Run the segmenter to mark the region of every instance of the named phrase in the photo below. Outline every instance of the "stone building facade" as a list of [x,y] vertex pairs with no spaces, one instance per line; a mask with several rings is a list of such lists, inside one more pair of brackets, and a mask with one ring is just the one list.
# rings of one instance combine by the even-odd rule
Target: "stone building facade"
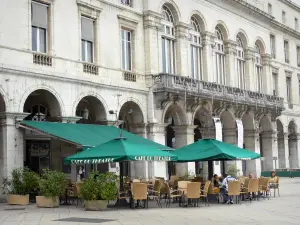
[[[300,7],[288,0],[263,1],[251,0],[187,0],[22,0],[16,1],[2,0],[0,11],[0,88],[1,95],[0,178],[7,177],[13,168],[25,165],[39,169],[46,167],[65,169],[61,159],[75,152],[76,148],[33,131],[23,131],[16,122],[24,119],[44,121],[79,122],[116,125],[116,119],[120,120],[124,129],[163,144],[176,148],[189,144],[202,138],[214,138],[250,149],[262,155],[262,160],[239,162],[204,164],[204,171],[209,167],[219,174],[222,167],[235,163],[242,173],[259,173],[280,168],[299,168],[300,160],[299,150],[300,70],[300,35],[299,31]],[[169,169],[178,174],[189,172],[197,173],[198,163],[185,163],[167,167],[165,163],[131,163],[131,176],[167,176]],[[76,175],[76,169],[72,168],[68,173]]]

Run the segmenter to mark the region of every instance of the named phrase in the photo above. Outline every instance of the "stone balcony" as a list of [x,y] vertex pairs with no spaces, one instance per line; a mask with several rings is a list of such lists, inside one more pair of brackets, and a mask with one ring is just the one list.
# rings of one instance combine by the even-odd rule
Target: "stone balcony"
[[221,101],[230,103],[239,104],[264,108],[275,108],[279,111],[284,110],[284,99],[276,96],[264,94],[257,92],[242,89],[234,87],[226,86],[211,82],[197,80],[187,77],[180,76],[167,74],[160,74],[156,75],[152,75],[148,77],[154,82],[154,87],[153,89],[154,93],[167,92],[182,95],[199,97],[204,99]]

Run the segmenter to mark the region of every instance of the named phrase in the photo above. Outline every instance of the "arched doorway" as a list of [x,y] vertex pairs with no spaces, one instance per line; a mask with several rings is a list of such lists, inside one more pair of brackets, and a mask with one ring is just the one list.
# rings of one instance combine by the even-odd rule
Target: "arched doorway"
[[[121,106],[118,117],[119,120],[122,121],[120,125],[119,124],[119,128],[143,137],[146,137],[146,133],[143,113],[140,107],[136,102],[132,101],[127,101]],[[123,167],[122,168],[124,176],[139,177],[147,177],[148,175],[148,164],[144,162],[124,162],[119,165]]]
[[76,107],[76,116],[81,117],[83,117],[76,123],[100,124],[104,124],[107,117],[107,113],[103,104],[97,97],[93,96],[87,96],[82,98],[79,102]]
[[[46,90],[39,89],[32,92],[27,98],[23,107],[23,112],[30,114],[23,120],[31,120],[43,122],[43,121],[54,122],[60,122],[62,118],[61,115],[61,107],[58,100],[53,94]],[[25,165],[31,169],[37,172],[41,172],[43,169],[47,169],[51,167],[51,143],[50,138],[33,132],[27,131],[25,132],[26,146],[26,154]]]
[[289,122],[288,129],[288,138],[289,156],[289,167],[292,168],[299,168],[298,150],[298,145],[297,140],[298,142],[297,133],[297,126],[293,120]]

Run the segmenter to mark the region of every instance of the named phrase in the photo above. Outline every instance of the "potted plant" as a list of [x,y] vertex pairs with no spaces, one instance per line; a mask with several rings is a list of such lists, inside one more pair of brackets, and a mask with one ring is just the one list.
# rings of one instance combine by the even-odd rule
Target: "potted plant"
[[61,172],[54,171],[47,169],[42,171],[44,172],[43,173],[41,177],[39,185],[40,189],[40,196],[36,196],[36,202],[38,207],[42,207],[49,208],[58,207],[59,205],[59,196],[60,196],[64,195],[66,186],[66,183],[65,174]]
[[240,171],[236,166],[236,165],[233,164],[229,166],[227,170],[227,174],[233,177],[235,177],[239,175]]
[[94,173],[90,174],[89,178],[86,180],[80,190],[79,195],[84,201],[84,205],[86,210],[91,210],[95,211],[102,210],[106,209],[109,200],[115,200],[117,196],[117,187],[116,185],[117,177],[115,174],[108,172],[104,173]]
[[8,194],[7,198],[8,204],[13,205],[28,205],[29,203],[29,193],[36,190],[38,187],[39,182],[39,178],[38,174],[35,173],[27,168],[17,168],[12,171],[12,175],[10,179],[5,179],[4,182],[4,186],[5,194]]

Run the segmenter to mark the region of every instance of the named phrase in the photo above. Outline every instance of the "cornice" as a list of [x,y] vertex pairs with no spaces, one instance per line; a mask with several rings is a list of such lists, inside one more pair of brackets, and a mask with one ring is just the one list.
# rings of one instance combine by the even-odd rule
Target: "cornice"
[[296,4],[290,0],[278,0],[281,2],[285,4],[286,5],[287,5],[293,9],[299,12],[300,12],[300,6]]

